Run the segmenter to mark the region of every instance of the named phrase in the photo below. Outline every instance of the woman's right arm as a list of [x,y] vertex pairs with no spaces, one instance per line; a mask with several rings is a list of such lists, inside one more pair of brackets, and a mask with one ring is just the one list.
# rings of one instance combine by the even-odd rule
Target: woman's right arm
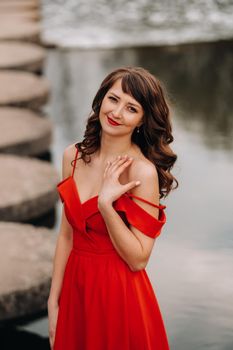
[[[60,228],[57,240],[53,262],[53,269],[52,278],[49,296],[47,304],[48,305],[49,327],[49,333],[50,343],[51,349],[53,346],[57,320],[58,310],[59,305],[58,304],[60,294],[62,286],[63,278],[66,265],[73,243],[73,230],[66,217],[65,212],[63,207],[62,211],[62,215]],[[64,179],[70,176],[71,170],[71,162],[75,156],[75,150],[73,145],[66,148],[63,154],[62,167],[62,178]]]

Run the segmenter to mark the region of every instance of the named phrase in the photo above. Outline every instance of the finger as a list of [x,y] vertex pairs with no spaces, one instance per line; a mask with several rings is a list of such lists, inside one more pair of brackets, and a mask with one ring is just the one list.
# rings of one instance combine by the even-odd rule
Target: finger
[[50,329],[49,332],[49,336],[51,336],[51,338],[54,334],[54,329]]
[[123,156],[119,155],[112,161],[112,164],[116,164],[122,157]]
[[[112,161],[108,161],[103,175],[104,179],[108,174],[109,172],[109,174],[113,172],[117,163],[120,163],[118,162],[123,160],[121,160],[121,156],[118,156],[115,160],[111,162]],[[115,167],[114,165],[115,163]]]
[[138,181],[132,181],[124,185],[123,186],[125,190],[126,193],[128,191],[135,187],[139,186],[141,183],[141,182],[137,180]]
[[111,169],[109,170],[112,172],[114,172],[117,168],[123,164],[128,160],[128,156],[124,156],[122,157],[118,160],[118,161],[113,164],[112,165]]
[[55,332],[52,330],[50,331],[49,332],[49,340],[51,348],[53,347],[53,344]]
[[131,164],[133,160],[133,158],[130,158],[128,159],[123,163],[119,165],[116,169],[116,173],[118,177],[130,164],[131,166]]
[[107,164],[105,169],[104,172],[103,176],[105,177],[108,171],[108,170],[110,167],[112,163],[109,161],[107,161]]
[[52,339],[53,338],[49,337],[50,348],[52,349],[53,345],[52,343]]
[[52,337],[51,342],[51,346],[53,350],[54,348],[54,337]]
[[112,165],[115,165],[120,161],[128,157],[127,155],[119,155],[112,161]]

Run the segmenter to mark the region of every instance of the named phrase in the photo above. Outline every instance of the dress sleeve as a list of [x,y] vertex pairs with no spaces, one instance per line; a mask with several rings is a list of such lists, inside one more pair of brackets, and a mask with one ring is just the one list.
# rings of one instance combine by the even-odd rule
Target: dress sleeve
[[[156,238],[160,235],[162,228],[166,221],[166,216],[163,210],[167,207],[164,205],[157,205],[137,196],[130,194],[125,194],[118,199],[118,200],[114,202],[114,206],[115,210],[124,212],[127,220],[130,224],[142,232],[146,235],[152,238]],[[134,201],[129,197],[134,197],[155,207],[159,208],[159,215],[158,220],[146,211]]]

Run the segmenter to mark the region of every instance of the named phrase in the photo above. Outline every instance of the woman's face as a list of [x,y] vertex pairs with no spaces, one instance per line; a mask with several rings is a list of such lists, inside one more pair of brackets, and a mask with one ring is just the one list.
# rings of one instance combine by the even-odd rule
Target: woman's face
[[121,79],[118,79],[108,91],[104,97],[101,106],[99,114],[100,123],[104,131],[108,133],[123,135],[126,134],[132,134],[132,133],[136,127],[142,125],[142,119],[144,111],[140,103],[135,100],[132,96],[123,92],[121,85]]

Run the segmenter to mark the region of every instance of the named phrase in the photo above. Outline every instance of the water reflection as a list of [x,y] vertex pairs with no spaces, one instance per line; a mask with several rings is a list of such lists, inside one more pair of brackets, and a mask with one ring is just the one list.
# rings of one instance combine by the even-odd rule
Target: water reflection
[[233,184],[232,179],[233,168],[232,149],[232,107],[231,88],[232,64],[231,57],[232,43],[225,44],[220,43],[213,45],[187,46],[180,47],[138,49],[99,51],[50,51],[46,73],[52,83],[53,95],[48,110],[57,126],[54,143],[55,165],[60,169],[62,153],[65,146],[81,139],[94,94],[105,75],[114,68],[123,65],[141,65],[148,68],[164,82],[174,105],[173,122],[175,140],[173,147],[179,157],[174,172],[180,182],[180,187],[165,202],[168,221],[163,233],[156,242],[147,270],[153,284],[163,314],[169,337],[171,349],[184,350],[224,350],[233,348],[232,330],[233,318],[233,307],[231,301],[233,293],[233,282],[231,278],[233,270],[232,203]]
[[19,330],[15,328],[6,327],[8,328],[0,328],[1,345],[1,349],[4,350],[17,349],[32,350],[50,350],[49,342],[48,338],[45,338],[38,335],[34,333],[27,332],[23,330]]
[[138,50],[138,61],[139,65],[145,65],[162,79],[167,85],[176,105],[177,114],[177,118],[181,119],[182,128],[200,134],[208,148],[222,148],[226,150],[232,150],[233,144],[233,114],[232,85],[233,68],[232,59],[233,41],[228,42],[221,42],[212,44],[186,45],[181,48],[163,48],[156,50],[156,55],[154,48],[148,49]]
[[167,87],[176,111],[176,119],[181,120],[182,128],[202,136],[207,148],[222,148],[226,150],[232,150],[233,144],[233,121],[232,112],[233,108],[231,76],[233,76],[232,54],[233,42],[224,43],[220,42],[215,44],[197,45],[186,45],[182,47],[133,49],[101,51],[61,51],[51,52],[50,59],[51,64],[49,74],[54,81],[54,90],[53,111],[56,116],[60,115],[59,122],[68,124],[62,131],[68,135],[62,135],[68,138],[78,134],[82,136],[83,122],[80,123],[80,119],[84,120],[89,112],[91,100],[101,80],[108,71],[123,64],[140,65],[146,67],[164,81]]

